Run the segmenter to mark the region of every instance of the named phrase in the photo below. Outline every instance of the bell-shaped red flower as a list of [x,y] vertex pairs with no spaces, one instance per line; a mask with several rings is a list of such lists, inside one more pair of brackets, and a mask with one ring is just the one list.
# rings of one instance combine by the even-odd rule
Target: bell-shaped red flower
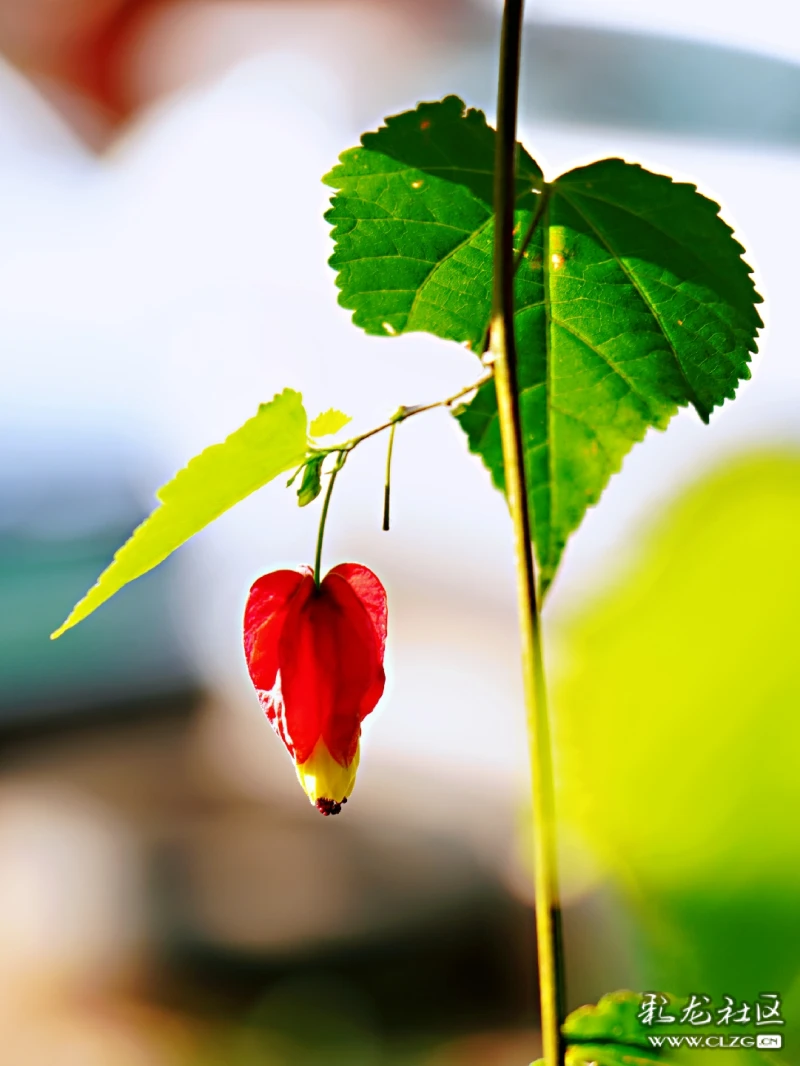
[[294,760],[300,781],[311,802],[325,815],[337,814],[353,789],[359,757],[361,722],[375,707],[383,692],[385,681],[383,662],[387,625],[386,592],[375,574],[360,564],[342,564],[333,568],[317,587],[311,568],[304,567],[301,571],[281,570],[263,576],[252,585],[245,612],[244,645],[249,673],[268,718]]

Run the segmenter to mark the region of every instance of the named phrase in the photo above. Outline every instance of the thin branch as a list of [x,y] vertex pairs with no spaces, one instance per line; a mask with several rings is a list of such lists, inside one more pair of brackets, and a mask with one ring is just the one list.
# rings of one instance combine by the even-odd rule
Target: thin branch
[[326,448],[314,448],[309,450],[315,455],[337,454],[337,460],[331,472],[321,511],[315,554],[314,575],[317,588],[320,583],[322,549],[327,518],[336,477],[343,466],[350,452],[363,441],[387,429],[391,431],[387,462],[386,482],[384,502],[384,529],[388,529],[389,482],[394,433],[397,425],[406,419],[427,411],[442,407],[451,407],[460,399],[475,391],[492,378],[493,374],[489,372],[476,382],[462,389],[445,399],[412,407],[402,407],[386,422],[348,441]]
[[425,404],[408,407],[400,407],[390,419],[380,425],[342,443],[328,448],[317,448],[312,450],[326,454],[336,452],[349,452],[362,442],[416,415],[442,407],[451,407],[459,400],[476,391],[483,385],[492,379],[493,373],[489,372],[481,377],[478,381],[461,389],[454,394],[444,399]]

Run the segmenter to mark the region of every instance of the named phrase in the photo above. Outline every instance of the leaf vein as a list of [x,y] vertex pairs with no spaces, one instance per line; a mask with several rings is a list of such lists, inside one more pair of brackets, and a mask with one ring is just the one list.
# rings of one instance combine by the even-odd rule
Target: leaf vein
[[590,227],[617,263],[651,314],[670,350],[687,389],[687,398],[691,401],[706,420],[709,413],[708,408],[701,402],[689,380],[676,348],[672,340],[669,336],[660,317],[653,306],[648,295],[644,292],[635,275],[626,265],[615,251],[607,238],[596,225],[568,196],[563,196]]
[[553,324],[563,329],[600,358],[625,384],[633,395],[640,399],[647,409],[648,414],[652,419],[653,415],[650,405],[649,399],[636,388],[634,384],[610,358],[599,348],[562,321],[554,319]]

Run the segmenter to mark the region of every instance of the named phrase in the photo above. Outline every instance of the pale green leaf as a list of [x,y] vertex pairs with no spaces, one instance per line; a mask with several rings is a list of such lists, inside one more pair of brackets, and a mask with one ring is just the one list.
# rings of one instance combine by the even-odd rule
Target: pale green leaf
[[311,423],[309,431],[311,437],[316,438],[324,436],[333,435],[337,433],[352,421],[351,417],[336,409],[332,408],[315,417]]
[[78,603],[62,626],[51,635],[54,639],[84,619],[128,583],[152,569],[195,534],[224,512],[283,472],[301,464],[307,450],[307,419],[300,394],[287,388],[269,403],[262,404],[257,413],[223,442],[209,447],[197,456],[156,494],[160,505],[136,530],[84,598]]

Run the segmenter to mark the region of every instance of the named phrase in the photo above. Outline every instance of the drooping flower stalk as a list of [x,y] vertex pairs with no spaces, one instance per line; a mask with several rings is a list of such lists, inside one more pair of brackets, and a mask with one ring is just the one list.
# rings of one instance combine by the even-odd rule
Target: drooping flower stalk
[[318,588],[321,581],[321,558],[328,513],[335,483],[338,474],[344,465],[348,452],[344,448],[338,452],[336,461],[330,473],[328,485],[325,494],[319,524],[313,573],[315,582]]
[[[335,482],[351,451],[362,442],[388,429],[391,443],[397,424],[412,416],[441,407],[449,408],[489,379],[490,375],[442,400],[399,409],[389,421],[329,449],[315,449],[315,456],[335,456],[321,510],[313,569],[275,571],[262,577],[252,585],[245,612],[244,645],[249,673],[266,714],[295,762],[298,777],[311,802],[325,815],[338,814],[353,789],[358,764],[361,721],[375,708],[384,688],[383,661],[387,627],[386,593],[380,581],[370,570],[358,564],[339,564],[322,579],[322,556],[327,520]],[[388,488],[385,495],[384,525],[387,526]],[[387,459],[387,485],[391,460],[391,447]]]

